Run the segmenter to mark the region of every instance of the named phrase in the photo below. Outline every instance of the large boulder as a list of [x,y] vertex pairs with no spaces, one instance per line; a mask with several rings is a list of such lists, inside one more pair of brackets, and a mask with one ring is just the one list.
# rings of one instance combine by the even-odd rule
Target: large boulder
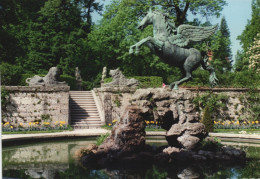
[[145,145],[145,129],[144,114],[141,109],[137,106],[131,105],[133,106],[128,106],[125,111],[124,114],[118,123],[113,127],[112,131],[111,136],[108,137],[100,147],[99,145],[99,150],[102,150],[106,151],[113,150],[128,152],[134,152],[139,151],[143,149]]
[[193,94],[188,90],[181,89],[173,91],[168,89],[158,88],[150,88],[146,89],[138,89],[135,93],[132,98],[133,104],[137,105],[153,113],[154,114],[149,115],[154,117],[146,120],[157,121],[161,123],[161,127],[166,130],[166,138],[170,146],[185,149],[193,149],[197,147],[200,142],[207,136],[207,134],[204,129],[206,127],[201,123],[199,121],[199,117],[198,112],[196,112],[194,104],[192,102],[193,98]]

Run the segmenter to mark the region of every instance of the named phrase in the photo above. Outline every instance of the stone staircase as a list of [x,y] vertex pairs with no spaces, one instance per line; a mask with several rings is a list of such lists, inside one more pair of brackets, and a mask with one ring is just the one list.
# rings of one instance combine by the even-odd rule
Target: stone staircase
[[99,115],[98,110],[96,105],[92,94],[91,91],[70,91],[70,110],[71,124],[74,129],[93,128],[99,128],[101,125],[101,120]]

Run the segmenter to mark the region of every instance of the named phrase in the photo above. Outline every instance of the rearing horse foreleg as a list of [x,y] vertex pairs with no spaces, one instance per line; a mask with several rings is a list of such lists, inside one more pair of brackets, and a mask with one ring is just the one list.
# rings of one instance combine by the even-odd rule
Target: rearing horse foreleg
[[129,50],[130,55],[131,54],[135,51],[134,50],[135,47],[136,54],[139,53],[139,48],[144,44],[149,43],[153,44],[159,49],[161,49],[163,45],[163,42],[161,42],[154,38],[150,36],[146,37],[148,38],[143,39],[137,43],[131,46]]
[[[169,87],[170,87],[170,89],[178,90],[178,85],[191,79],[192,77],[191,73],[189,72],[187,72],[185,77],[178,81],[171,83]],[[174,84],[174,89],[173,87]]]

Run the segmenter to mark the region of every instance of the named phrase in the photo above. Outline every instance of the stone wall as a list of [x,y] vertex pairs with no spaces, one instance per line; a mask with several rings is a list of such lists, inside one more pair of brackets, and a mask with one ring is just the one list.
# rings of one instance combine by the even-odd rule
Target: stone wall
[[131,100],[133,93],[137,90],[133,88],[123,87],[107,87],[105,88],[95,88],[94,91],[96,95],[98,102],[99,100],[98,104],[100,104],[100,108],[103,113],[103,115],[105,119],[106,124],[112,124],[112,121],[115,120],[119,121],[120,118],[125,110],[127,106],[131,104]]
[[45,86],[47,87],[39,86],[35,87],[21,86],[6,86],[4,90],[7,90],[9,94],[6,98],[6,106],[2,106],[2,118],[3,122],[9,122],[11,126],[18,127],[21,122],[24,126],[23,127],[29,126],[29,123],[36,122],[42,123],[44,121],[50,122],[50,125],[54,125],[56,121],[61,122],[59,121],[64,121],[66,125],[70,123],[69,118],[69,86]]
[[[249,114],[248,105],[249,104],[246,99],[246,97],[248,94],[248,89],[240,88],[199,88],[185,88],[192,92],[194,97],[204,95],[210,93],[226,96],[227,98],[224,109],[223,107],[214,112],[213,115],[214,120],[230,120],[247,119]],[[96,95],[102,107],[102,111],[104,112],[105,120],[107,124],[112,123],[113,120],[119,120],[125,110],[127,106],[132,104],[132,97],[136,90],[137,89],[123,87],[119,88],[113,87],[115,88],[109,87],[111,88],[100,88],[94,89]],[[201,107],[199,110],[201,116],[203,115]]]

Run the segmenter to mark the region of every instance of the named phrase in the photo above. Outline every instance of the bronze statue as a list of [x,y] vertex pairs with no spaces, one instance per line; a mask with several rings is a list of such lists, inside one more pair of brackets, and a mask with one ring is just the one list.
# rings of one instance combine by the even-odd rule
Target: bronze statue
[[149,37],[143,39],[137,43],[131,46],[129,51],[130,55],[135,50],[137,54],[139,51],[139,47],[145,44],[157,55],[165,62],[170,65],[174,66],[179,67],[184,77],[180,80],[170,84],[170,88],[172,89],[174,84],[174,89],[178,89],[178,85],[191,79],[192,77],[192,73],[200,64],[206,70],[210,71],[210,77],[209,79],[211,86],[216,86],[218,78],[217,80],[215,73],[214,68],[207,64],[207,58],[202,58],[200,51],[194,48],[184,48],[191,42],[198,42],[209,37],[214,33],[217,28],[217,25],[208,27],[201,27],[188,25],[184,24],[176,28],[175,23],[169,19],[168,15],[162,13],[158,11],[153,11],[150,9],[146,16],[143,19],[138,26],[138,29],[144,29],[147,25],[153,24],[153,37],[149,36]]

